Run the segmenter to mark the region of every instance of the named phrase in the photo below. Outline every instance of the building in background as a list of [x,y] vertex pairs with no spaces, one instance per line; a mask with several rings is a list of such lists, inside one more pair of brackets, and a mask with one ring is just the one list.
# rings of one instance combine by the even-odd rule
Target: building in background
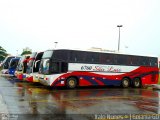
[[31,54],[32,53],[32,49],[29,48],[29,47],[25,47],[27,48],[24,48],[22,53],[20,54],[22,55]]
[[32,53],[32,49],[31,49],[28,47],[27,47],[23,49],[23,53],[25,51],[31,51]]

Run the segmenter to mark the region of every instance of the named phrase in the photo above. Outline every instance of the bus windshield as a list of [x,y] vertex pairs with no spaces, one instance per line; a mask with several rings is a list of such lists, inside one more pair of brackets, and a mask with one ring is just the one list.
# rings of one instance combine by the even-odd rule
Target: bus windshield
[[25,56],[23,56],[19,61],[17,68],[18,71],[22,71],[23,63],[24,58],[25,60]]
[[30,60],[27,66],[27,73],[31,73],[32,71],[33,59],[30,59]]
[[11,68],[15,69],[17,66],[19,59],[12,59],[10,63],[9,68]]
[[22,71],[24,66],[24,63],[23,63],[25,59],[29,59],[30,56],[29,55],[27,56],[22,56],[20,60],[19,61],[17,68],[17,71]]
[[3,69],[8,69],[9,67],[10,60],[13,58],[16,58],[14,57],[6,57],[6,58],[3,63]]
[[47,50],[49,51],[45,51],[42,58],[51,58],[53,53],[53,50]]
[[50,60],[48,59],[43,59],[40,66],[40,73],[47,74],[49,74],[49,68]]

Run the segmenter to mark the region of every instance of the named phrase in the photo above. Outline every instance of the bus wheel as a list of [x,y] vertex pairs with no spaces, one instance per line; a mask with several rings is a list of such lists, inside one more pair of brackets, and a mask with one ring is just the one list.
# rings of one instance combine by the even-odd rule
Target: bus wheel
[[130,85],[130,79],[128,78],[124,78],[123,77],[122,82],[121,84],[123,88],[128,88]]
[[141,79],[139,78],[134,78],[133,81],[133,87],[138,88],[142,87],[141,86]]
[[67,87],[71,89],[76,88],[77,84],[77,79],[73,77],[69,77],[71,78],[68,78],[66,83]]

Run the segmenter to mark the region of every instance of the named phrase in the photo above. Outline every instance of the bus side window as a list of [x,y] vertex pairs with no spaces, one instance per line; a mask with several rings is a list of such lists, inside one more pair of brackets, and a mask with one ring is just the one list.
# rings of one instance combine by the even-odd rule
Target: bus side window
[[73,51],[69,54],[71,54],[70,59],[72,62],[77,62],[77,55],[75,51]]
[[61,62],[61,72],[63,73],[68,71],[68,64],[65,62]]
[[126,58],[126,65],[130,66],[131,64],[132,66],[132,61],[131,56],[127,55]]
[[146,58],[147,67],[148,66],[150,66],[150,62],[149,58]]
[[110,64],[111,60],[109,55],[107,55],[106,58],[106,63],[109,64]]
[[92,53],[90,52],[88,52],[86,56],[85,61],[87,63],[91,63],[95,60],[92,58]]
[[140,60],[140,62],[142,66],[146,66],[147,65],[145,57],[142,57]]
[[116,66],[118,64],[118,60],[117,55],[113,55],[113,62]]
[[126,59],[124,55],[120,55],[118,58],[118,64],[122,65],[126,65]]
[[158,60],[154,58],[150,58],[150,66],[157,66],[157,62]]
[[59,62],[53,62],[52,65],[51,69],[50,67],[52,73],[59,73],[60,72],[59,69]]
[[92,53],[92,63],[99,63],[100,62],[99,58],[99,54],[95,53]]
[[79,51],[77,52],[73,51],[71,54],[71,61],[74,62],[82,63],[86,60],[85,59],[86,52]]
[[138,57],[133,56],[131,57],[132,65],[137,65],[137,62],[139,62],[137,58]]

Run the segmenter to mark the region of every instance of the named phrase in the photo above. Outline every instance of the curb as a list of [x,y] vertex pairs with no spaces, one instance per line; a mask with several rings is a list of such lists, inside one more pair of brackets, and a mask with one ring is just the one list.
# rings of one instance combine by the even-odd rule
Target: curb
[[155,90],[160,90],[160,85],[158,84],[152,84],[150,85],[146,85],[142,88]]
[[152,85],[153,89],[158,90],[160,90],[160,85],[158,84],[154,84]]

